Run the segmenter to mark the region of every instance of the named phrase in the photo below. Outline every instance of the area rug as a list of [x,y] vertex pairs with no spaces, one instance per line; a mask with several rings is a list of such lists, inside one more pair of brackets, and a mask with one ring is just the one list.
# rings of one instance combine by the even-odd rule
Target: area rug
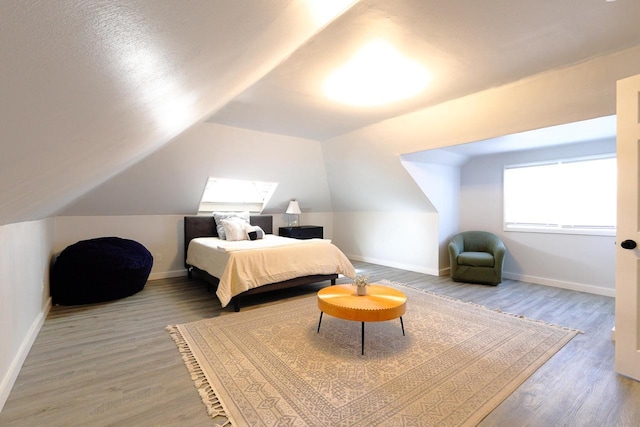
[[407,310],[403,317],[406,336],[402,335],[400,320],[366,323],[365,354],[361,355],[361,323],[324,316],[318,333],[319,314],[315,295],[191,323],[167,327],[178,347],[206,407],[212,418],[225,417],[223,424],[237,426],[475,426],[532,374],[576,335],[577,331],[496,311],[390,282],[381,283],[401,289],[407,295]]

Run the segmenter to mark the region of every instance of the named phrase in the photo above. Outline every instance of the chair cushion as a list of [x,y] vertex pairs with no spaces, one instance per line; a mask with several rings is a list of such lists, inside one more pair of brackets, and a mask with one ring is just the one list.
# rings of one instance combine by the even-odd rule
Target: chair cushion
[[459,265],[475,266],[480,267],[494,267],[494,258],[492,254],[485,252],[475,252],[467,251],[459,254],[457,258],[457,261]]

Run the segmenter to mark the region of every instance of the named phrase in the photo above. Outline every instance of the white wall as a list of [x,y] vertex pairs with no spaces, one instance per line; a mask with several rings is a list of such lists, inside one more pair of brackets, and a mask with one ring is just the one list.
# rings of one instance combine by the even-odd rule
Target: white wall
[[49,293],[49,269],[52,252],[54,229],[52,219],[19,223],[0,226],[0,411],[3,407],[25,359],[43,323],[51,304]]
[[[383,230],[391,224],[401,223],[408,212],[436,212],[428,199],[400,164],[402,155],[437,148],[477,141],[524,131],[611,115],[615,114],[616,80],[640,73],[640,46],[526,78],[520,81],[467,96],[385,121],[324,142],[323,149],[335,215],[336,238],[354,242],[371,241],[371,229]],[[385,259],[377,249],[362,248],[356,255],[376,260],[383,265],[395,264],[396,260],[414,258],[413,247],[397,242],[389,251],[390,259]],[[425,248],[437,247],[439,236],[437,216],[432,215],[429,224],[417,224]],[[349,213],[349,223],[353,226],[337,232],[339,213]],[[439,267],[438,256],[430,260],[422,259],[420,267],[437,271]],[[566,284],[569,279],[558,269],[560,284]],[[375,224],[370,221],[375,212],[381,220]],[[370,226],[366,229],[359,226],[359,217]],[[372,247],[387,243],[380,239]]]
[[197,125],[178,137],[167,146],[151,155],[82,197],[58,214],[66,216],[100,215],[167,215],[196,214],[206,181],[209,176],[275,182],[279,185],[265,208],[265,213],[278,214],[285,211],[291,199],[298,199],[303,212],[330,212],[332,208],[321,142],[229,127],[205,122]]
[[432,275],[438,275],[438,242],[433,237],[438,235],[438,224],[437,213],[409,212],[335,212],[333,223],[333,240],[349,258]]
[[[54,252],[58,253],[68,246],[79,241],[93,238],[113,236],[134,240],[144,245],[152,254],[154,258],[150,279],[181,276],[187,274],[184,265],[184,215],[133,215],[129,216],[63,216],[55,218],[55,241],[53,247]],[[332,238],[332,213],[304,213],[300,215],[300,220],[303,225],[319,225],[324,227],[324,238]],[[286,226],[286,219],[284,214],[273,214],[274,235],[278,233],[278,227]]]
[[448,243],[453,235],[459,231],[460,217],[460,168],[455,166],[416,162],[403,161],[404,166],[437,210],[438,214],[438,275],[445,275],[449,273],[449,264]]
[[100,237],[119,237],[134,240],[145,246],[152,254],[154,258],[154,263],[151,273],[150,279],[179,276],[185,274],[183,252],[183,216],[177,215],[135,215],[131,216],[63,216],[55,218],[55,233],[54,252],[58,253],[68,246],[82,240]]
[[348,136],[323,142],[323,148],[334,213],[333,228],[333,240],[349,258],[434,275],[439,273],[438,252],[438,217],[436,209],[402,164],[400,155],[374,137],[352,138]]
[[574,144],[537,150],[533,150],[472,158],[461,170],[461,230],[484,230],[493,232],[501,237],[507,248],[504,270],[504,277],[513,279],[610,296],[614,296],[615,260],[615,236],[594,236],[542,233],[504,232],[502,223],[503,213],[503,165],[608,153],[616,153],[615,140],[609,140]]

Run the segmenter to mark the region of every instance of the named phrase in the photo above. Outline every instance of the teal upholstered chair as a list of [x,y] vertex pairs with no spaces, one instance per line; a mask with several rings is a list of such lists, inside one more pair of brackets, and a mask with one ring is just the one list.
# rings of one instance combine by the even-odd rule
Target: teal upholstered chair
[[502,280],[502,271],[506,249],[502,241],[493,233],[482,231],[466,231],[453,236],[448,247],[450,258],[451,277],[454,281],[495,285],[499,284]]

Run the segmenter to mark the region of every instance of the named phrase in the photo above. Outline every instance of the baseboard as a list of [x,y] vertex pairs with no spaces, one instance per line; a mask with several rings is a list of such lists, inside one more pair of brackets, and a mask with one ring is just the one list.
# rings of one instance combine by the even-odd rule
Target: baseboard
[[26,359],[33,344],[52,306],[52,301],[49,296],[42,311],[34,320],[17,353],[8,370],[8,371],[0,383],[0,412],[1,412],[9,396],[13,386],[19,374],[23,364]]
[[503,272],[503,277],[507,279],[516,280],[524,282],[571,290],[610,297],[615,297],[615,289],[599,287],[595,286],[546,278],[512,273],[508,272]]
[[439,271],[439,275],[440,277],[445,276],[450,276],[450,267],[446,267],[448,268],[440,269]]
[[187,270],[185,269],[179,269],[181,270],[176,270],[161,272],[151,273],[148,280],[155,280],[168,278],[179,277],[187,276]]
[[[534,276],[503,272],[503,278],[547,286],[582,292],[610,297],[615,297],[615,289],[599,287],[595,286]],[[425,267],[404,264],[382,259],[359,256],[360,255],[347,254],[348,258],[353,260],[372,263],[385,266],[436,276],[446,276],[450,275],[450,267],[439,270],[424,268]]]
[[389,267],[394,268],[426,274],[434,276],[439,276],[439,271],[436,269],[432,269],[426,268],[422,266],[417,266],[409,264],[405,264],[387,260],[369,257],[365,257],[356,255],[349,254],[345,254],[349,259],[381,265]]

